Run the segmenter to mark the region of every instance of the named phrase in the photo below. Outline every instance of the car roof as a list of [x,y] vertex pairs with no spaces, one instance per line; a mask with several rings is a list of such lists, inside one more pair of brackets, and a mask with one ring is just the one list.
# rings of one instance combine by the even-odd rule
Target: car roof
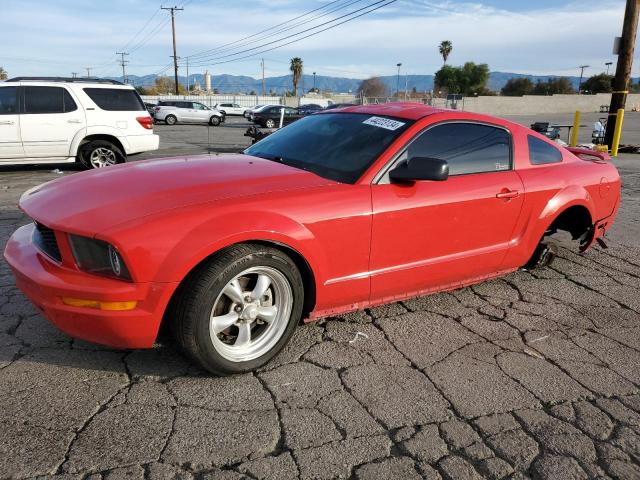
[[327,113],[345,112],[352,113],[359,113],[375,115],[388,116],[402,118],[409,120],[416,120],[432,114],[449,111],[449,110],[437,108],[419,103],[409,102],[391,102],[393,103],[378,104],[360,105],[343,107],[339,107],[334,109],[330,109]]

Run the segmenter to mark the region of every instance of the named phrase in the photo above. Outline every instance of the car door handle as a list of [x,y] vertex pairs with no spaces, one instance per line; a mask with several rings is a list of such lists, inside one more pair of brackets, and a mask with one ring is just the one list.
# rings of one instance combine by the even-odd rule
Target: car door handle
[[496,198],[505,199],[510,199],[518,197],[520,193],[516,190],[509,190],[505,188],[500,192],[496,194]]
[[10,120],[8,121],[0,121],[0,125],[11,125],[15,124],[15,122]]
[[82,120],[76,119],[71,119],[67,120],[67,123],[71,123],[76,124],[82,123]]

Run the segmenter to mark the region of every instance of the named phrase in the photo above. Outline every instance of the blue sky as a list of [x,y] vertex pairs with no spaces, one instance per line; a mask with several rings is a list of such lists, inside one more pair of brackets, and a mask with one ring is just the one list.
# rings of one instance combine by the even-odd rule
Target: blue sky
[[[288,60],[293,56],[303,57],[306,73],[362,78],[394,74],[399,61],[405,74],[429,74],[440,68],[442,61],[437,50],[438,43],[445,39],[452,40],[454,47],[448,63],[459,64],[469,61],[488,63],[492,70],[555,75],[576,75],[578,65],[588,64],[587,75],[605,70],[604,62],[616,60],[611,53],[613,37],[620,34],[625,0],[571,1],[543,0],[529,1],[486,0],[478,1],[400,0],[375,12],[318,35],[251,58],[238,59],[232,54],[275,39],[262,40],[268,33],[229,46],[225,45],[320,7],[325,9],[296,21],[301,22],[335,9],[310,23],[279,34],[287,35],[366,6],[376,0],[299,0],[178,0],[186,9],[177,14],[178,55],[184,59],[190,55],[191,73],[205,72],[239,74],[256,77],[260,76],[260,57],[264,56],[266,76],[287,74]],[[127,72],[138,75],[161,72],[170,73],[171,32],[168,12],[159,10],[160,4],[152,0],[115,0],[90,2],[79,0],[1,0],[3,47],[0,51],[0,64],[12,75],[55,75],[86,74],[85,67],[92,67],[93,75],[119,75],[121,70],[117,63],[116,51],[129,51]],[[218,49],[209,55],[192,56],[209,49]],[[634,74],[640,70],[635,64]]]

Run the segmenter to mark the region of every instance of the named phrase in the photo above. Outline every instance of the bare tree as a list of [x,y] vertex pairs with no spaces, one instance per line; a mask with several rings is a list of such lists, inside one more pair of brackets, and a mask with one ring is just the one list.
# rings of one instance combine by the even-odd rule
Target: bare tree
[[0,80],[7,80],[8,76],[7,72],[6,71],[3,67],[0,67]]
[[303,73],[303,60],[299,57],[293,57],[290,62],[290,71],[292,72],[293,78],[294,95],[297,96],[298,90],[298,85]]
[[371,77],[371,78],[363,80],[360,84],[358,88],[358,95],[369,97],[383,97],[387,95],[387,88],[386,86],[380,77]]
[[443,62],[446,64],[448,58],[452,50],[453,46],[452,47],[452,42],[448,40],[447,40],[440,42],[439,48],[439,52],[443,58]]

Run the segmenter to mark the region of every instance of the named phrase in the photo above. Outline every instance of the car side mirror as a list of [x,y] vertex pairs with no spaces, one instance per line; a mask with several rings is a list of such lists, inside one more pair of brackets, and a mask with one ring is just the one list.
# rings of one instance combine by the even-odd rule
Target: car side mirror
[[389,177],[392,182],[397,183],[404,183],[424,180],[441,181],[447,180],[449,175],[449,167],[447,161],[441,159],[424,157],[413,157],[398,166],[389,172]]

